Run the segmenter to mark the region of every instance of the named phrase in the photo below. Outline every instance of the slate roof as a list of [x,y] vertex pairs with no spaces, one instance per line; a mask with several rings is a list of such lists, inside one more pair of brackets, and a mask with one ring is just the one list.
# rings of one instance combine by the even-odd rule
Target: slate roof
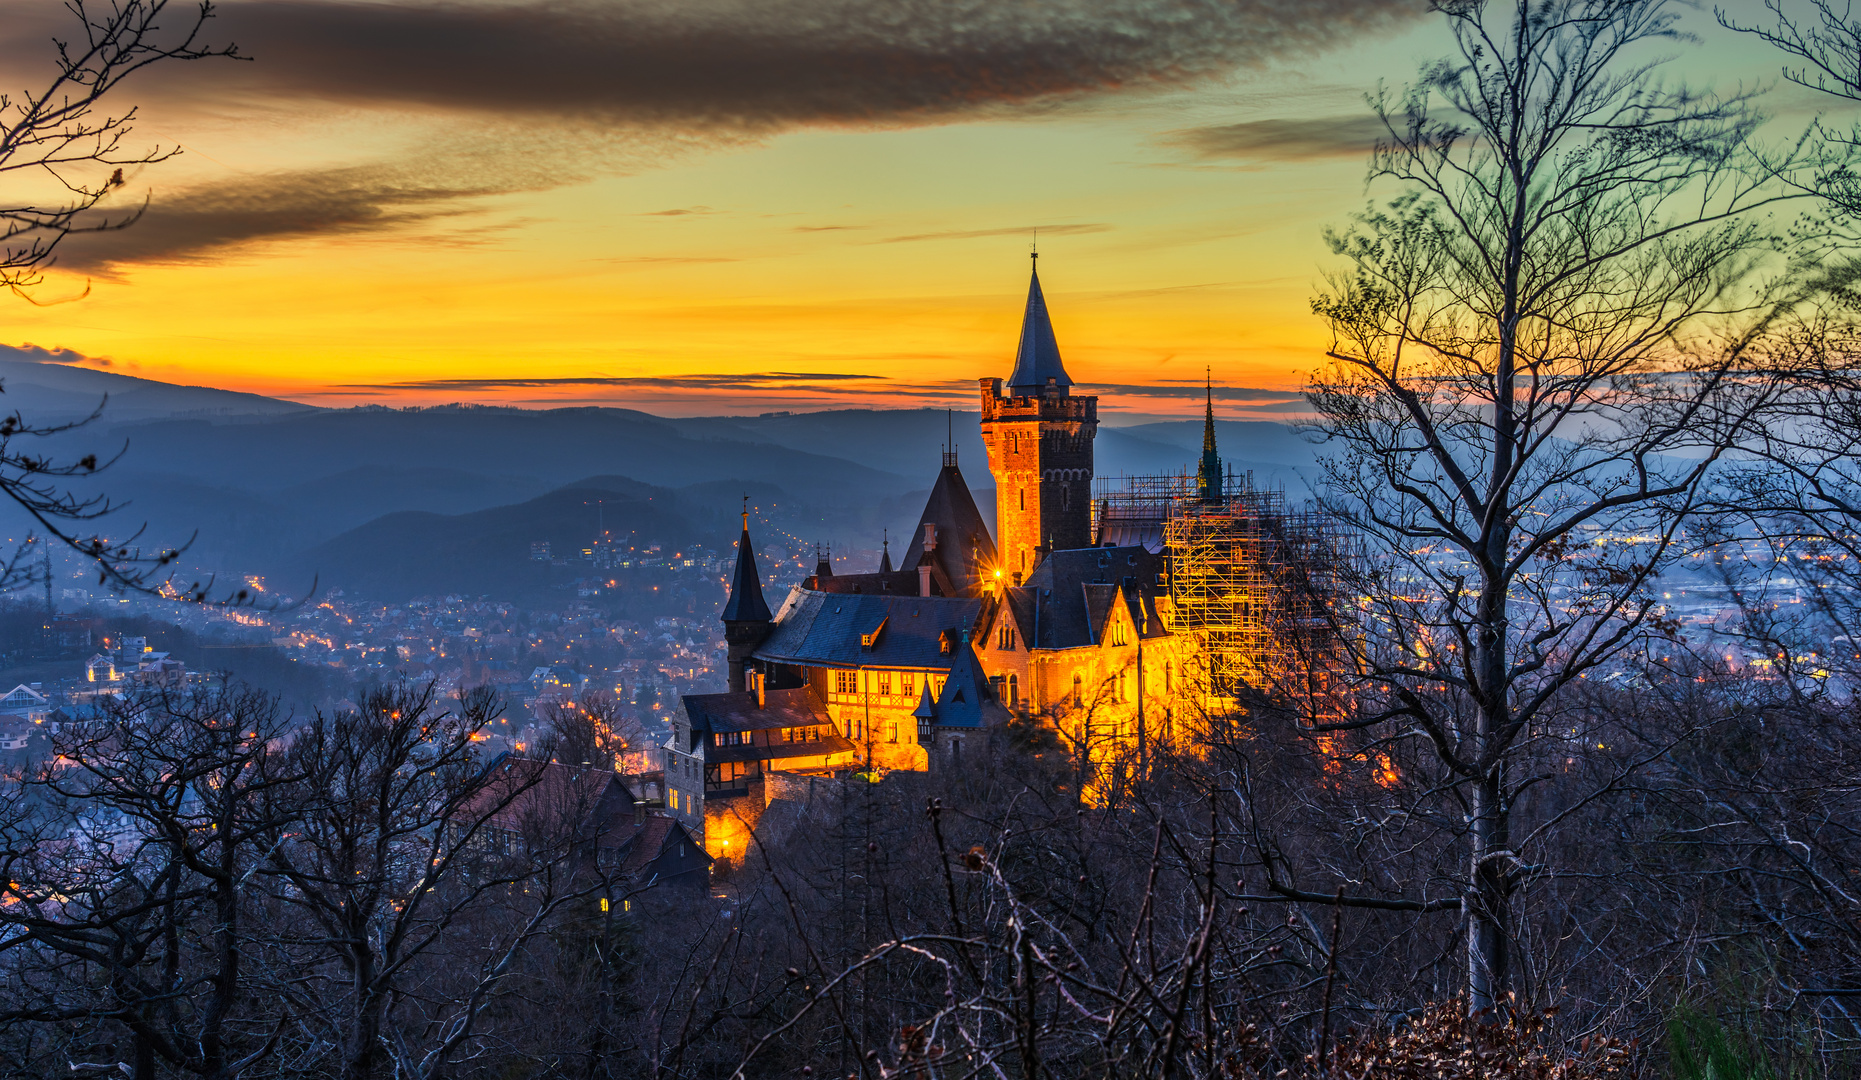
[[1073,383],[1064,368],[1039,280],[1036,267],[1032,273],[1021,334],[1017,349],[1015,366],[1007,384],[1012,394],[1031,396],[1038,395],[1047,385],[1050,378],[1060,388],[1069,388]]
[[772,617],[762,593],[760,574],[754,556],[745,513],[742,533],[738,545],[738,555],[729,598],[723,610],[722,620],[726,622],[766,622]]
[[[975,626],[983,605],[982,599],[905,595],[828,593],[796,587],[779,610],[772,633],[755,652],[756,658],[780,663],[833,668],[874,667],[912,669],[948,669],[952,658],[941,651],[941,633]],[[884,623],[872,646],[862,646],[861,637]]]
[[[592,842],[604,864],[617,865],[628,874],[638,874],[667,856],[674,875],[697,872],[711,861],[680,824],[664,814],[636,815],[633,792],[610,769],[567,765],[504,755],[492,764],[489,782],[461,812],[468,819],[509,799],[485,820],[489,827],[520,834],[537,828],[571,830],[582,843]],[[512,788],[526,785],[512,797]]]
[[[682,700],[688,716],[695,745],[702,741],[701,736],[717,732],[739,732],[814,725],[832,726],[832,720],[825,707],[807,687],[766,691],[766,707],[758,708],[754,692],[738,692],[685,696]],[[707,747],[707,759],[721,748]]]
[[598,832],[601,845],[610,847],[616,833],[631,831],[635,796],[611,769],[565,764],[505,755],[491,765],[488,782],[466,805],[461,815],[468,818],[491,812],[484,820],[493,827],[519,833],[531,827],[571,828],[584,833]]
[[1029,576],[1026,586],[1005,589],[1004,615],[1013,619],[1019,636],[1032,649],[1063,649],[1093,646],[1099,642],[1113,605],[1121,595],[1134,624],[1147,639],[1169,633],[1155,613],[1163,558],[1141,546],[1069,549],[1048,553]]
[[[942,467],[911,539],[911,548],[901,558],[901,569],[915,576],[919,566],[930,560],[943,572],[943,581],[934,577],[938,591],[944,595],[970,595],[977,592],[984,569],[993,566],[996,560],[996,549],[987,526],[957,465],[952,463]],[[923,550],[927,524],[935,524],[937,546],[931,553]]]
[[935,722],[941,727],[983,727],[985,707],[993,702],[987,678],[966,635],[957,650],[950,672],[936,703]]

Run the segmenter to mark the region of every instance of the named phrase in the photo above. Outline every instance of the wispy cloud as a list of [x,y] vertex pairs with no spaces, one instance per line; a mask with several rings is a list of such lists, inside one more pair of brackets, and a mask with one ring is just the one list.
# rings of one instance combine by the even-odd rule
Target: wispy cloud
[[1213,398],[1224,403],[1254,406],[1267,406],[1297,402],[1303,404],[1305,398],[1297,391],[1274,390],[1216,385],[1208,392],[1200,381],[1180,380],[1164,380],[1157,384],[1100,384],[1093,387],[1093,392],[1155,398],[1185,398],[1202,399],[1206,393],[1212,393]]
[[1301,119],[1277,118],[1176,130],[1162,138],[1163,143],[1185,149],[1200,159],[1237,159],[1292,162],[1344,157],[1361,157],[1368,153],[1386,131],[1381,121],[1371,115],[1341,115]]
[[1095,233],[1109,231],[1113,226],[1103,223],[1090,224],[1030,225],[974,230],[953,230],[888,237],[874,242],[883,244],[912,242],[972,239],[1012,235],[1031,236],[1042,233],[1050,235],[1070,235]]
[[340,384],[341,389],[353,391],[419,391],[447,393],[513,389],[582,388],[723,390],[744,390],[778,388],[791,389],[809,384],[883,381],[884,376],[836,373],[771,372],[767,373],[694,374],[665,376],[617,377],[601,376],[538,378],[515,377],[418,380],[371,384]]

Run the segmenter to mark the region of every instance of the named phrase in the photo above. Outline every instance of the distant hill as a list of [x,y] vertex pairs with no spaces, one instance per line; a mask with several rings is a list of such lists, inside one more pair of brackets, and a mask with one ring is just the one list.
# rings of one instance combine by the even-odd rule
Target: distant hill
[[[596,408],[541,410],[460,407],[416,410],[364,409],[316,412],[248,421],[160,420],[73,433],[59,441],[72,450],[108,448],[118,439],[128,440],[125,469],[182,473],[200,481],[270,492],[357,469],[442,469],[460,473],[533,476],[556,485],[599,472],[617,472],[657,486],[678,487],[728,477],[767,480],[818,502],[852,502],[899,484],[901,477],[828,451],[799,451],[725,431],[687,431],[673,422],[631,410]],[[926,471],[935,474],[935,457]]]
[[171,384],[110,372],[32,359],[36,356],[61,355],[42,350],[0,346],[0,387],[4,387],[0,408],[7,412],[17,411],[30,423],[77,420],[90,415],[106,398],[105,415],[110,423],[182,415],[205,416],[269,416],[313,411],[313,406],[260,395],[203,387]]
[[[289,590],[318,572],[326,587],[469,590],[473,573],[512,574],[505,557],[539,538],[576,550],[591,540],[603,509],[582,514],[572,491],[594,490],[629,505],[624,512],[667,532],[662,541],[722,548],[734,537],[741,494],[749,493],[774,540],[799,555],[824,542],[846,566],[876,565],[881,536],[904,545],[951,437],[985,514],[993,515],[991,481],[974,411],[850,409],[743,417],[665,418],[621,408],[522,409],[481,407],[315,409],[281,399],[165,383],[36,359],[63,354],[0,347],[1,412],[12,407],[39,421],[80,419],[109,395],[103,419],[31,446],[66,462],[92,452],[113,464],[97,476],[71,485],[79,496],[106,495],[125,509],[83,530],[120,538],[147,524],[140,541],[149,548],[193,541],[186,567],[231,578],[252,572],[284,577]],[[1201,422],[1186,420],[1100,428],[1096,450],[1099,477],[1192,470],[1201,448]],[[1281,424],[1221,422],[1218,432],[1224,461],[1302,496],[1314,449]],[[30,523],[0,503],[0,540],[24,535]]]
[[[953,438],[971,484],[988,484],[986,451],[979,432],[978,412],[935,409],[889,410],[844,409],[799,413],[776,413],[753,417],[710,417],[668,420],[690,437],[731,437],[772,442],[790,449],[829,454],[868,464],[919,482],[934,477],[938,451]],[[1095,443],[1097,475],[1173,473],[1194,468],[1201,454],[1203,423],[1199,418],[1119,427],[1101,424]],[[1268,421],[1217,421],[1217,441],[1224,460],[1261,473],[1304,470],[1314,464],[1313,448],[1288,426]]]
[[634,491],[614,490],[618,485],[564,487],[523,503],[458,515],[413,511],[390,513],[314,547],[301,556],[300,574],[317,573],[324,588],[340,587],[382,600],[398,601],[421,595],[459,593],[507,598],[537,592],[575,576],[577,572],[530,559],[532,541],[548,541],[556,557],[572,557],[594,537],[595,509],[589,504],[600,500],[610,531],[679,547],[698,539],[690,521],[672,509],[670,498],[659,504],[642,494],[651,489],[628,480]]

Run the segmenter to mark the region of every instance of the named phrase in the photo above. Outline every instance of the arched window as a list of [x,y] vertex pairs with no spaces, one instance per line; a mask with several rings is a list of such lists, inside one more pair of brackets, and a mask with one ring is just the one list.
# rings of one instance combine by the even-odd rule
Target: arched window
[[1010,707],[1018,707],[1018,675],[1010,674],[1007,681],[1008,687],[1008,699]]
[[1073,679],[1072,698],[1072,704],[1076,708],[1082,705],[1083,701],[1083,681],[1081,676],[1076,674]]

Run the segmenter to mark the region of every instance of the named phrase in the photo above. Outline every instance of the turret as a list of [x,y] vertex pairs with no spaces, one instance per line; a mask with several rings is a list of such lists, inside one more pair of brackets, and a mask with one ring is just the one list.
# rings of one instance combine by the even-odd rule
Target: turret
[[747,500],[742,519],[742,531],[738,544],[738,555],[729,597],[722,614],[726,635],[729,689],[734,692],[747,691],[746,665],[755,650],[772,630],[772,615],[763,596],[759,572],[748,531]]
[[1214,419],[1212,407],[1212,375],[1206,385],[1205,425],[1202,455],[1198,469],[1198,500],[1205,504],[1219,504],[1223,499],[1222,464],[1217,452]]

